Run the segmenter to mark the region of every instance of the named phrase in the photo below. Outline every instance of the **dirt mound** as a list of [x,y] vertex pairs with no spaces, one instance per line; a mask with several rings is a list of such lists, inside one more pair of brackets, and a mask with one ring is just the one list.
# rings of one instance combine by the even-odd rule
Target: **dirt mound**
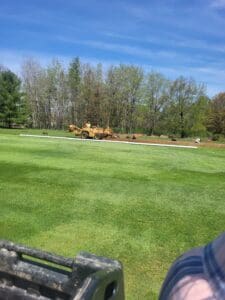
[[[175,145],[192,146],[196,146],[196,144],[194,140],[192,141],[184,141],[180,140],[174,141],[166,139],[163,139],[155,137],[150,139],[144,139],[144,135],[140,134],[132,134],[128,135],[122,134],[117,136],[112,139],[110,137],[110,140],[123,141],[127,141],[135,143],[135,142],[148,143]],[[212,141],[208,141],[206,142],[202,142],[197,146],[200,147],[219,148],[225,148],[225,144],[222,144],[216,143]],[[135,136],[135,139],[132,137]]]

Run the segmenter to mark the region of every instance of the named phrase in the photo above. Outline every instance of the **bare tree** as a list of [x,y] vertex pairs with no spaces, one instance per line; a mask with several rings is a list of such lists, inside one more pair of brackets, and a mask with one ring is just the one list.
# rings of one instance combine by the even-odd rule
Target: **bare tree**
[[44,96],[43,90],[43,86],[44,82],[43,78],[45,75],[45,71],[37,61],[33,59],[28,59],[23,63],[22,68],[22,70],[23,88],[27,98],[27,104],[28,102],[29,109],[31,112],[31,125],[35,128],[41,128],[43,124],[42,123],[42,104]]
[[82,112],[80,110],[80,104],[79,106],[81,99],[80,99],[81,79],[81,66],[80,61],[78,57],[76,57],[76,58],[72,60],[69,66],[68,74],[69,94],[70,117],[70,123],[73,124],[79,124],[79,116],[80,116]]
[[121,131],[131,132],[135,129],[136,123],[136,110],[137,104],[140,99],[140,90],[141,84],[143,77],[143,73],[142,69],[137,67],[133,66],[120,65],[119,67],[114,67],[110,68],[107,75],[106,84],[106,91],[108,99],[108,103],[110,104],[110,116],[111,122],[114,127],[123,129]]
[[62,129],[66,126],[68,122],[69,98],[68,84],[67,77],[68,77],[61,63],[57,60],[53,60],[51,64],[47,67],[47,76],[46,83],[47,87],[46,100],[47,98],[50,105],[51,113],[51,125],[53,128]]
[[161,74],[157,72],[152,71],[151,73],[147,74],[143,86],[143,94],[144,102],[146,106],[146,127],[149,135],[155,134],[160,121],[160,118],[163,110],[169,99],[169,90],[170,82]]
[[187,125],[191,104],[197,100],[201,94],[203,94],[204,90],[204,86],[200,85],[196,85],[198,84],[192,79],[187,79],[181,76],[174,81],[171,86],[170,93],[171,101],[173,102],[172,105],[174,109],[174,115],[176,118],[176,125],[179,129],[180,134],[181,138],[184,138],[187,133]]

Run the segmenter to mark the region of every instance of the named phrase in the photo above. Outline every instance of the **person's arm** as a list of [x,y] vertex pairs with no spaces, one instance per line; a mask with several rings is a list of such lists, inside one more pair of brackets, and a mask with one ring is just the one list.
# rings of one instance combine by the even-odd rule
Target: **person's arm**
[[215,299],[213,295],[213,291],[204,273],[203,258],[203,247],[199,248],[196,248],[189,251],[177,259],[170,268],[168,273],[164,281],[161,291],[160,295],[159,300],[202,300]]

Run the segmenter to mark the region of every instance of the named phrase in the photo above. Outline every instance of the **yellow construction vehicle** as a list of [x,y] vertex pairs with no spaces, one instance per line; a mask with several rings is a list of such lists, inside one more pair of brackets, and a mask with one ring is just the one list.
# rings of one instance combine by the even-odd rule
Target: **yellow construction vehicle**
[[113,132],[111,128],[107,127],[108,128],[104,128],[95,126],[90,126],[92,125],[88,122],[81,128],[80,128],[77,126],[72,124],[68,126],[69,131],[74,133],[77,136],[81,136],[81,137],[86,139],[89,138],[100,139],[104,138],[111,137],[113,136]]

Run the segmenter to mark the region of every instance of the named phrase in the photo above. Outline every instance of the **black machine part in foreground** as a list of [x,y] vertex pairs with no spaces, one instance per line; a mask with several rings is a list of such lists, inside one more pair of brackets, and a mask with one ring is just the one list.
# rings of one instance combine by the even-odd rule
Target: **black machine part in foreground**
[[0,239],[0,299],[17,300],[42,300],[55,299],[59,300],[63,299],[84,300],[125,300],[124,291],[122,265],[117,261],[102,257],[97,256],[83,252],[79,253],[75,259],[67,258],[21,245],[6,241]]

